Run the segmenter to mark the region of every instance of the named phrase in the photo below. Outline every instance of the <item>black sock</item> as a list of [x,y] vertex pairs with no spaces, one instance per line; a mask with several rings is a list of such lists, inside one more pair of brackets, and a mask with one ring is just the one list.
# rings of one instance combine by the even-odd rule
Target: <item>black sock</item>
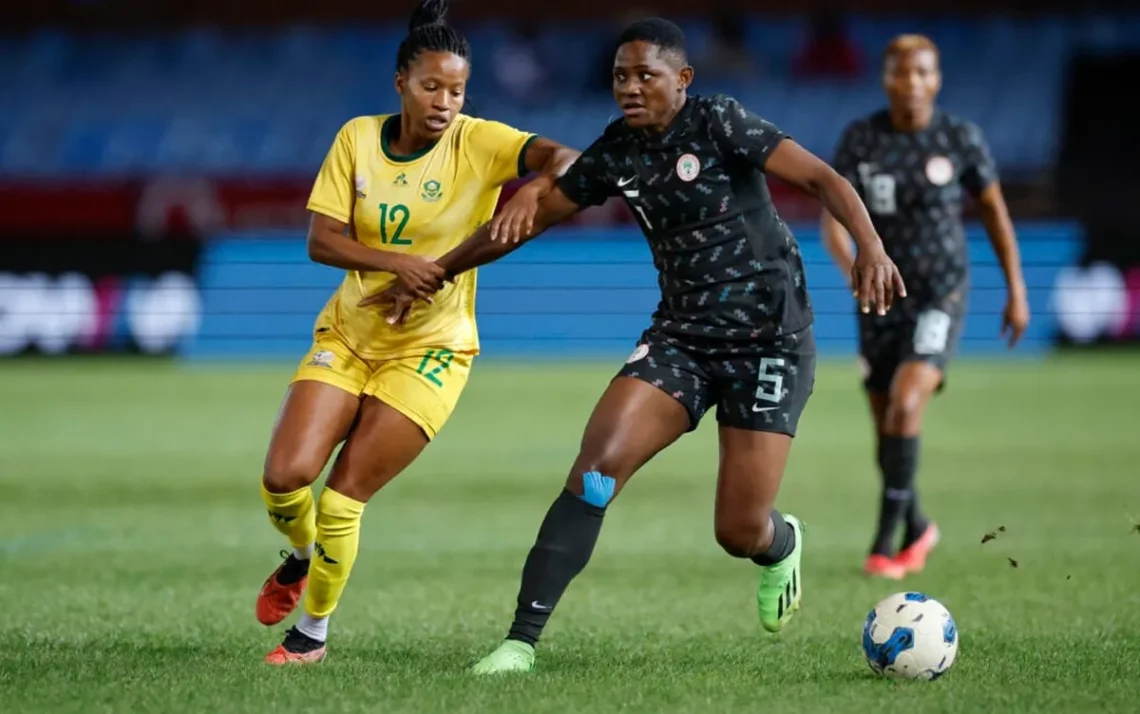
[[872,554],[893,555],[895,551],[895,536],[898,525],[903,519],[911,502],[918,457],[919,437],[905,437],[880,435],[878,447],[878,460],[883,481],[878,528],[872,548]]
[[515,616],[507,639],[518,640],[532,645],[536,643],[559,600],[574,577],[583,570],[590,558],[601,529],[605,509],[591,505],[564,489],[549,510],[540,528],[535,544],[530,551],[523,569]]
[[753,562],[762,566],[770,566],[780,562],[793,552],[795,545],[795,532],[792,526],[788,524],[779,512],[773,509],[770,516],[773,527],[773,539],[769,547],[765,552],[752,557]]
[[929,521],[922,512],[919,506],[917,492],[912,484],[912,495],[905,515],[906,525],[903,543],[903,548],[908,547],[917,541],[925,532],[929,526]]

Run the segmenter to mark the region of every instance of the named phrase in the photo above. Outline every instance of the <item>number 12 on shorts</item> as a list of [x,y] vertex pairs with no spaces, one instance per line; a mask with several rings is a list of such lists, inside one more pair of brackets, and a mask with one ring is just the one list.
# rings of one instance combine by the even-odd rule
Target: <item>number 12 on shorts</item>
[[442,348],[438,350],[430,350],[425,354],[416,371],[437,387],[442,387],[441,373],[446,372],[455,356],[450,350]]
[[755,394],[755,402],[752,407],[752,411],[757,413],[777,409],[783,397],[783,368],[786,361],[782,358],[761,358],[759,366],[757,379],[758,385]]

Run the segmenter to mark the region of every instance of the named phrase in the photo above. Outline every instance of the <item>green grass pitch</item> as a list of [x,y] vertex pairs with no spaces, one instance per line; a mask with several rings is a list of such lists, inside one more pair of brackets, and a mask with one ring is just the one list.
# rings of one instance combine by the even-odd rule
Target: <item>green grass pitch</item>
[[[1140,517],[1140,366],[1133,354],[1014,363],[957,362],[929,417],[920,481],[922,497],[946,535],[927,572],[902,584],[868,581],[859,574],[877,504],[868,418],[851,361],[824,363],[795,447],[779,505],[807,520],[804,609],[781,637],[760,632],[754,604],[755,567],[721,554],[711,534],[716,450],[713,419],[643,469],[611,509],[594,560],[564,598],[540,648],[539,671],[530,677],[476,681],[463,669],[498,642],[510,620],[522,560],[574,454],[585,418],[616,365],[478,363],[457,414],[419,463],[371,502],[364,519],[362,553],[332,626],[329,657],[320,667],[280,671],[261,664],[285,628],[264,629],[253,617],[253,598],[283,545],[265,517],[256,489],[262,457],[290,366],[183,366],[130,361],[9,362],[0,372],[0,711],[144,712],[640,712],[1135,712],[1140,700],[1140,537],[1131,520]],[[865,614],[879,598],[900,589],[920,589],[943,601],[956,617],[962,637],[958,662],[946,678],[931,684],[897,684],[874,678],[860,656],[859,633]],[[1006,530],[984,545],[981,536],[1001,526]]]

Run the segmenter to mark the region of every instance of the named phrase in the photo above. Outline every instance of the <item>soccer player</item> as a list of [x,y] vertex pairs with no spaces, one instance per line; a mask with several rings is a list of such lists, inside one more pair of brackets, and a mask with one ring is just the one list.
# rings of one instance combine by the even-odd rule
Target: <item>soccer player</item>
[[[807,288],[798,244],[774,209],[764,174],[774,175],[817,197],[846,225],[861,247],[852,267],[863,308],[885,312],[902,283],[853,187],[827,165],[729,96],[688,96],[693,77],[680,27],[662,19],[633,22],[620,36],[613,66],[613,93],[624,116],[610,124],[539,203],[535,216],[516,231],[513,224],[485,227],[437,262],[451,279],[462,279],[465,271],[495,259],[582,209],[620,194],[636,214],[653,252],[662,298],[651,324],[593,411],[563,491],[550,507],[523,569],[514,621],[503,644],[474,666],[477,674],[530,671],[535,659],[534,645],[565,590],[590,559],[608,505],[640,466],[696,426],[708,408],[717,405],[720,453],[715,509],[715,536],[727,554],[759,565],[758,610],[763,628],[779,632],[801,603],[803,531],[800,521],[773,508],[797,424],[813,388],[816,356]],[[368,302],[394,301],[391,314],[400,315],[413,298],[399,283]]]
[[[316,262],[350,271],[315,322],[313,347],[302,360],[286,396],[269,446],[261,490],[272,524],[289,540],[293,550],[263,584],[255,606],[260,622],[272,626],[291,614],[308,585],[303,616],[265,661],[276,664],[317,662],[324,657],[329,618],[342,594],[357,554],[361,516],[369,499],[415,459],[448,419],[466,382],[479,345],[474,317],[475,275],[467,274],[439,289],[446,271],[432,262],[492,216],[503,184],[530,171],[541,172],[494,220],[511,222],[533,214],[538,199],[578,153],[502,124],[461,115],[469,69],[470,47],[462,35],[445,23],[446,0],[421,0],[397,54],[395,86],[400,98],[399,114],[355,118],[341,128],[317,177],[308,206],[313,215],[308,237],[309,254]],[[395,280],[433,301],[400,326],[390,324],[374,309],[357,307],[362,296]],[[317,504],[310,489],[338,444],[344,442]]]
[[[888,43],[882,78],[890,107],[850,124],[840,140],[833,167],[857,187],[893,260],[898,264],[910,294],[887,315],[862,313],[858,317],[865,384],[876,430],[878,462],[883,481],[878,528],[863,570],[870,575],[896,579],[923,569],[927,556],[939,540],[939,528],[922,514],[914,487],[924,411],[933,394],[942,388],[946,368],[958,341],[966,309],[968,256],[961,216],[963,189],[978,201],[985,227],[1004,272],[1009,294],[1001,326],[1012,348],[1028,325],[1029,312],[1016,239],[990,153],[980,130],[969,122],[936,109],[935,100],[941,85],[938,48],[927,37],[905,34]],[[854,260],[849,236],[832,212],[825,210],[822,221],[823,242],[842,271],[848,272]],[[901,521],[906,521],[901,550],[896,553],[896,533]]]

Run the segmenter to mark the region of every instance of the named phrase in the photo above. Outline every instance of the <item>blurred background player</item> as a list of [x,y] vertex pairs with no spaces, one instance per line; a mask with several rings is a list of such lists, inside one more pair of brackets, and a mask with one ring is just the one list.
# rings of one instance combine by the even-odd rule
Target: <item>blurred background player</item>
[[[302,360],[280,411],[265,464],[261,491],[272,522],[294,548],[265,583],[257,599],[257,617],[265,625],[277,624],[292,612],[308,584],[303,616],[266,660],[272,664],[319,661],[325,654],[328,620],[340,599],[357,553],[361,515],[369,498],[411,463],[444,425],[464,388],[478,345],[474,314],[475,274],[467,274],[438,290],[445,271],[430,261],[459,242],[472,228],[490,219],[502,185],[534,169],[543,174],[514,197],[499,219],[527,213],[577,153],[499,123],[461,115],[470,68],[470,49],[464,37],[445,23],[446,0],[421,0],[397,56],[396,88],[401,101],[399,114],[360,117],[347,122],[338,134],[316,180],[308,206],[313,215],[307,242],[313,261],[350,271],[316,321],[313,347]],[[403,326],[390,326],[376,310],[356,306],[364,294],[387,285],[394,277],[421,296],[434,295],[432,303]],[[344,443],[317,504],[310,488],[340,441]]]
[[[1016,238],[988,146],[978,126],[935,107],[941,84],[938,48],[922,35],[901,35],[889,43],[884,54],[883,83],[890,107],[850,124],[839,143],[833,166],[859,190],[892,259],[899,265],[909,295],[887,314],[859,314],[860,353],[865,372],[865,384],[875,425],[882,490],[878,527],[863,570],[871,575],[897,579],[923,569],[927,556],[940,537],[937,525],[926,518],[919,505],[915,484],[924,411],[932,395],[943,387],[947,366],[959,339],[967,307],[968,259],[962,216],[963,190],[979,203],[982,220],[1002,268],[1009,293],[1000,328],[1012,348],[1029,324],[1029,309]],[[821,221],[822,241],[844,274],[848,274],[855,258],[847,231],[825,207]],[[900,550],[896,551],[896,533],[900,522],[906,522]]]
[[[885,314],[902,283],[855,191],[835,171],[730,96],[688,96],[694,70],[687,64],[684,33],[674,22],[656,18],[634,22],[620,36],[613,66],[613,95],[624,116],[610,124],[539,203],[535,220],[520,232],[486,227],[438,261],[450,277],[461,280],[468,270],[502,256],[583,208],[620,195],[638,215],[659,272],[661,301],[634,351],[595,406],[564,489],[547,513],[523,569],[515,618],[505,642],[473,668],[478,675],[532,670],[536,642],[569,583],[589,563],[607,507],[639,468],[699,424],[704,413],[716,404],[720,447],[715,510],[716,539],[729,555],[759,564],[758,609],[763,628],[779,632],[800,606],[803,527],[794,516],[781,514],[774,506],[797,425],[813,388],[816,356],[812,313],[798,244],[772,204],[764,174],[775,176],[818,198],[852,231],[860,248],[852,267],[863,308]],[[399,279],[381,295],[400,295],[397,315],[416,289]]]

